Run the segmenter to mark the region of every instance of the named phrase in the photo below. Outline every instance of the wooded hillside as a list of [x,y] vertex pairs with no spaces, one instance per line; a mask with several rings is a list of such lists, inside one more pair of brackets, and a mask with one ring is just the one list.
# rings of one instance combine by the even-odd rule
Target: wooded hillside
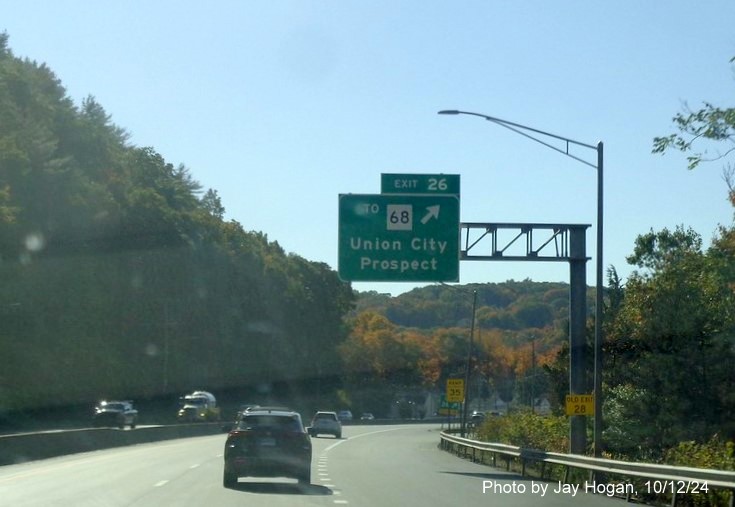
[[8,35],[0,35],[0,304],[0,357],[5,358],[0,373],[0,408],[9,409],[80,402],[106,397],[153,397],[204,387],[211,389],[314,376],[314,364],[339,372],[340,363],[334,348],[344,340],[343,316],[352,305],[353,293],[328,266],[287,253],[264,233],[247,231],[243,224],[224,220],[224,208],[215,190],[203,191],[185,166],[174,166],[152,148],[131,145],[124,130],[114,124],[101,105],[90,96],[78,107],[68,98],[60,81],[46,65],[16,58],[8,47]]

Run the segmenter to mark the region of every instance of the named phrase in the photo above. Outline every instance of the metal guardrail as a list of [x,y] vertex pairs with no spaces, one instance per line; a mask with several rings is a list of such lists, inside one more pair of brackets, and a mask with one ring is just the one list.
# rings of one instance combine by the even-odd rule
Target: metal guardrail
[[[518,459],[521,464],[521,475],[526,476],[526,464],[531,462],[542,463],[542,477],[545,463],[565,466],[563,482],[567,482],[571,468],[586,470],[590,473],[590,482],[598,474],[605,474],[654,480],[661,490],[654,493],[671,493],[671,506],[676,506],[678,498],[683,494],[692,492],[690,487],[694,485],[705,485],[709,489],[729,490],[730,496],[728,506],[735,507],[735,472],[683,467],[645,463],[636,463],[600,458],[548,452],[495,443],[490,443],[459,437],[443,431],[440,437],[440,447],[444,450],[461,454],[473,461],[484,461],[483,453],[490,453],[492,457],[492,465],[497,466],[496,459],[499,454],[506,462],[506,469],[510,470],[511,459]],[[629,493],[625,495],[628,502],[632,499]]]

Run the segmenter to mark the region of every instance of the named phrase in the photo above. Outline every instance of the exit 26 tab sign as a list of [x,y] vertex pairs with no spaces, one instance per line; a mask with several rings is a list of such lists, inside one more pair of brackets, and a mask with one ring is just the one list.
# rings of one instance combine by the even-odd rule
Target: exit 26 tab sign
[[372,194],[344,194],[339,196],[339,250],[338,269],[341,279],[350,281],[457,281],[459,277],[459,201],[456,195],[394,195]]

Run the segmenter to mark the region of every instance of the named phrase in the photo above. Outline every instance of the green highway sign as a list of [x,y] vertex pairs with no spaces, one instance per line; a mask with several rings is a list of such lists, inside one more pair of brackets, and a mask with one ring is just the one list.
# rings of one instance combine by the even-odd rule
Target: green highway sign
[[383,173],[381,176],[381,194],[448,194],[460,196],[460,176],[447,174],[389,174]]
[[461,405],[459,402],[451,402],[447,401],[445,394],[440,394],[440,403],[438,413],[439,415],[448,416],[458,416]]
[[338,272],[341,279],[348,281],[459,281],[459,198],[455,195],[426,195],[343,194],[339,196],[339,209]]

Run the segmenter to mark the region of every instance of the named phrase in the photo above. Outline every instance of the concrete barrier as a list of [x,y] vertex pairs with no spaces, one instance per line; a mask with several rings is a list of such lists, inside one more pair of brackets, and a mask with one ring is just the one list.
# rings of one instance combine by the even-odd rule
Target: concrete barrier
[[221,423],[202,423],[197,424],[145,427],[127,431],[109,428],[100,428],[30,433],[0,436],[0,465],[14,464],[64,455],[138,444],[174,439],[220,434],[224,436]]
[[[222,434],[224,439],[223,423],[195,423],[189,424],[143,427],[132,430],[123,430],[112,428],[97,428],[70,430],[55,430],[20,434],[0,435],[0,466],[84,452],[173,439]],[[446,419],[403,420],[377,419],[372,421],[353,421],[346,425],[383,425],[439,423]]]

